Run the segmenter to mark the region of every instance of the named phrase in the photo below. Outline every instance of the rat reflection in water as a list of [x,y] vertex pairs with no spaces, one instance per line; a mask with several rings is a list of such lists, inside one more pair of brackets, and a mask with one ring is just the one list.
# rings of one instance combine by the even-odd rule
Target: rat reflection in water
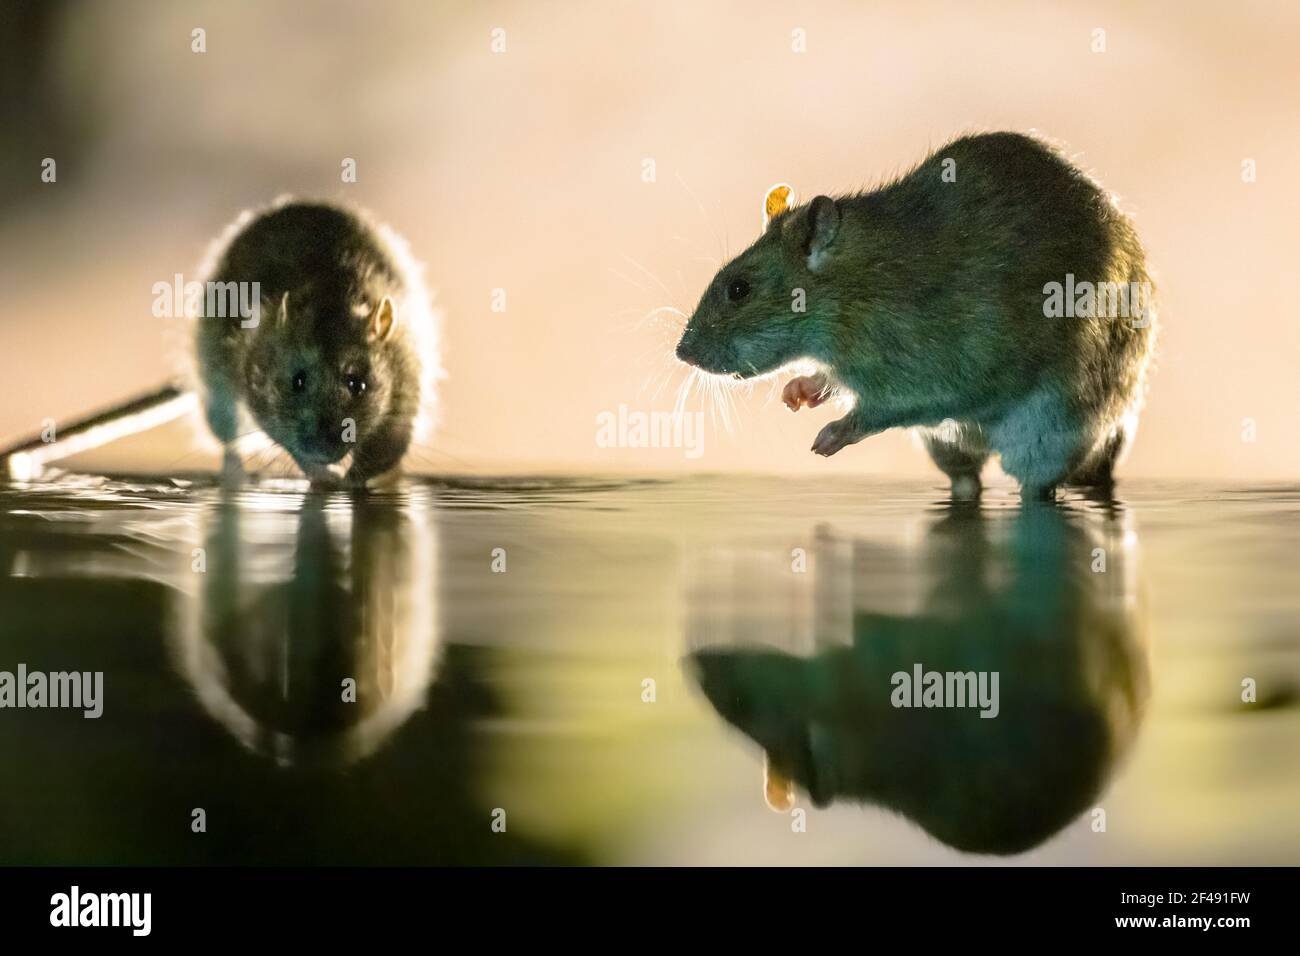
[[[778,809],[784,779],[798,783],[819,807],[844,798],[879,804],[901,813],[952,848],[973,853],[1014,854],[1038,846],[1094,805],[1137,733],[1148,689],[1147,656],[1138,632],[1122,514],[1075,513],[1050,503],[1028,507],[1007,518],[958,503],[930,528],[920,547],[927,587],[921,614],[902,616],[863,611],[856,603],[880,585],[857,561],[846,562],[834,536],[819,531],[812,571],[817,578],[817,652],[809,657],[752,648],[703,646],[688,658],[695,678],[718,713],[763,747],[769,763],[768,800]],[[899,707],[896,674],[914,675],[918,666],[927,672],[1000,675],[998,715],[985,720],[978,706]],[[851,640],[836,642],[825,632],[828,606],[844,602],[825,581],[850,582]],[[859,541],[851,549],[868,564],[872,545]],[[880,568],[898,562],[894,554]]]
[[[247,748],[285,765],[336,766],[350,764],[371,754],[422,705],[433,676],[439,640],[435,602],[437,545],[433,525],[390,503],[357,495],[349,508],[328,507],[322,495],[307,495],[297,518],[296,538],[284,526],[293,516],[259,511],[228,497],[213,505],[206,516],[205,568],[195,593],[182,595],[172,651],[179,670],[194,690],[204,709]],[[292,548],[292,575],[284,579],[285,552]]]

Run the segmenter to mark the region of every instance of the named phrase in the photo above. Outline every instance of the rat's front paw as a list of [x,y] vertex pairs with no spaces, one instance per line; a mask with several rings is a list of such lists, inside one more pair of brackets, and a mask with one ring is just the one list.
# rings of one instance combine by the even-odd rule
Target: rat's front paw
[[340,470],[336,466],[311,464],[302,467],[310,482],[311,490],[316,491],[333,491],[342,487],[344,479]]
[[225,488],[237,489],[242,486],[246,476],[242,460],[234,449],[229,447],[223,450],[223,455],[220,479],[220,485]]
[[828,379],[822,373],[811,376],[801,376],[793,379],[783,388],[782,397],[784,404],[793,411],[797,411],[805,405],[811,408],[819,406],[829,398],[830,388]]
[[820,431],[811,449],[814,453],[824,456],[830,456],[847,446],[862,440],[868,433],[850,415],[828,424]]
[[356,490],[385,490],[393,488],[399,483],[402,471],[400,466],[395,466],[384,472],[375,474],[359,472],[354,466],[348,473],[346,479],[350,487]]

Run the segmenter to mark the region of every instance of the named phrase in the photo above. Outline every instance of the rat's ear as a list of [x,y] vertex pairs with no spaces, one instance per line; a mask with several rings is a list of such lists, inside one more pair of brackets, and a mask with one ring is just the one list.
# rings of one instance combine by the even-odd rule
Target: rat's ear
[[391,333],[395,319],[393,304],[391,298],[385,294],[372,312],[368,320],[367,331],[368,338],[374,341],[383,341]]
[[831,198],[822,195],[815,198],[809,205],[806,224],[804,252],[809,270],[817,272],[825,263],[829,249],[836,237],[840,228],[841,216],[837,205]]
[[772,219],[787,209],[793,201],[794,194],[793,189],[788,183],[778,183],[770,188],[766,194],[764,201],[763,216],[763,228],[765,232]]
[[782,219],[780,225],[782,241],[790,248],[791,252],[804,260],[809,271],[817,272],[824,266],[830,249],[838,233],[841,220],[840,210],[834,200],[824,195],[819,195],[808,204]]

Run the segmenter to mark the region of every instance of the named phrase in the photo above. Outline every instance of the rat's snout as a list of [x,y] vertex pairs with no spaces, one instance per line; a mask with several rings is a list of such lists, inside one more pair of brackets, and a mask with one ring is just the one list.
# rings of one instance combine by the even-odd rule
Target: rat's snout
[[683,333],[681,338],[678,343],[675,353],[678,360],[693,365],[697,364],[697,359],[693,351],[693,347],[696,339],[696,333],[694,329],[688,326]]
[[680,361],[709,373],[720,374],[731,371],[732,347],[725,342],[719,342],[716,330],[706,328],[704,332],[694,325],[688,325],[679,342],[675,354]]
[[348,447],[343,438],[343,425],[335,416],[325,413],[320,413],[309,419],[300,422],[298,430],[298,445],[303,456],[312,461],[323,463],[333,463],[339,460],[346,454]]

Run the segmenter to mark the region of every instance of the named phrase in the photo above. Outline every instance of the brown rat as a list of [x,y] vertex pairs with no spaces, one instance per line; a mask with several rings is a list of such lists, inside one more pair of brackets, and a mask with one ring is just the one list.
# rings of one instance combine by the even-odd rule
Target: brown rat
[[827,456],[872,434],[894,427],[919,427],[935,462],[952,478],[956,493],[977,492],[982,464],[994,452],[1027,496],[1050,496],[1058,482],[1105,485],[1136,424],[1155,336],[1155,317],[1143,250],[1129,222],[1099,186],[1046,144],[1022,134],[996,133],[962,137],[938,150],[901,178],[876,190],[831,198],[823,195],[802,206],[777,212],[758,241],[717,272],[677,345],[678,358],[712,373],[743,379],[775,372],[799,360],[812,360],[821,371],[788,384],[784,399],[794,410],[837,394],[853,403],[850,413],[822,429],[812,450]]
[[[349,483],[358,484],[397,469],[412,440],[430,422],[438,367],[436,316],[430,308],[418,269],[399,236],[356,212],[329,204],[280,200],[267,210],[241,217],[217,243],[207,275],[207,294],[197,327],[196,353],[209,425],[227,449],[227,465],[234,463],[233,444],[238,435],[240,407],[247,408],[261,431],[286,450],[313,481],[331,483],[340,476],[338,463],[350,454]],[[213,306],[213,288],[232,283],[257,289],[252,316],[228,315]]]

